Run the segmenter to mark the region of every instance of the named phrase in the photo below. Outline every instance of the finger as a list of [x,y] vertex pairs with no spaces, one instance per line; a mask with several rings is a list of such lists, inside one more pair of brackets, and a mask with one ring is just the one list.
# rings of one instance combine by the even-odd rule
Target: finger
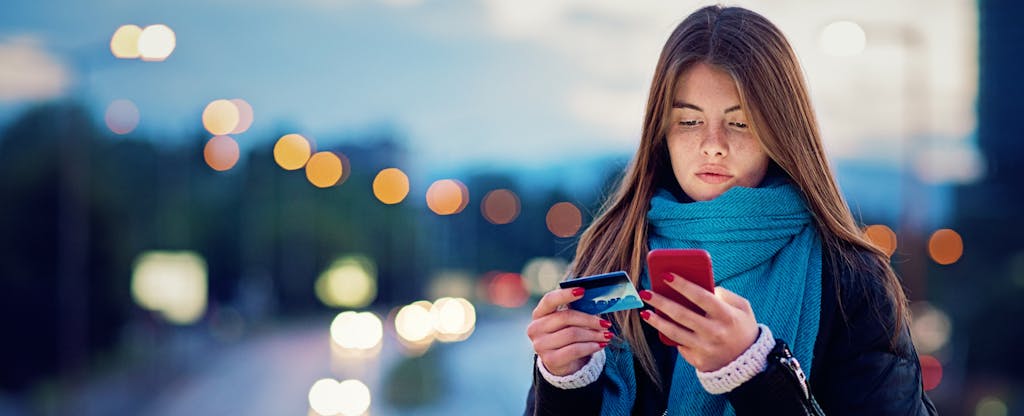
[[669,317],[679,325],[689,330],[702,331],[710,325],[709,319],[669,298],[652,291],[644,290],[640,297],[647,298],[645,302]]
[[670,280],[666,278],[668,285],[674,289],[708,314],[714,316],[722,316],[726,310],[726,303],[707,290],[674,273],[668,273],[673,278]]
[[723,287],[719,286],[715,288],[715,294],[726,303],[736,308],[746,311],[750,311],[751,307],[749,301],[745,298]]
[[578,359],[590,356],[605,347],[606,343],[588,342],[581,342],[568,345],[553,351],[548,351],[543,354],[538,354],[546,368],[550,370],[552,366],[557,367]]
[[598,331],[576,327],[567,327],[553,333],[538,337],[533,344],[535,351],[547,351],[556,350],[575,343],[598,342],[607,342],[614,336],[611,332],[605,331]]
[[540,300],[532,315],[533,319],[555,312],[558,306],[566,304],[578,299],[583,296],[584,288],[575,288],[555,289],[545,294]]
[[528,334],[544,334],[554,332],[566,327],[579,327],[602,331],[610,327],[612,323],[597,316],[574,310],[561,310],[541,317],[533,321],[528,328]]
[[696,344],[697,340],[695,334],[691,331],[669,320],[662,317],[656,313],[650,310],[645,310],[640,313],[642,319],[667,337],[678,344],[685,346],[691,346]]

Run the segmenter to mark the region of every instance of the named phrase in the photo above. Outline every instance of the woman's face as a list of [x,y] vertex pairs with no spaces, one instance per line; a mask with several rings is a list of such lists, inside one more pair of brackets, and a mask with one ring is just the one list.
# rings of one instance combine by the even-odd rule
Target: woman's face
[[734,80],[728,73],[700,62],[682,73],[678,81],[670,117],[671,125],[666,138],[673,172],[682,190],[695,201],[707,201],[715,198],[734,186],[757,187],[764,177],[769,163],[769,158],[750,129],[745,111],[740,106],[740,99]]

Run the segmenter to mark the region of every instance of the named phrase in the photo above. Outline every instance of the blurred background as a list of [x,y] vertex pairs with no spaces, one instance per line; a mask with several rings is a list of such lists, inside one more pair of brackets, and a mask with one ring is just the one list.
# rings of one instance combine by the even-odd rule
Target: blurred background
[[[524,330],[539,295],[553,288],[573,256],[576,239],[620,176],[638,140],[644,102],[660,47],[676,24],[707,1],[310,0],[48,1],[6,0],[0,17],[0,415],[362,415],[521,414],[531,377],[532,351]],[[913,302],[913,329],[928,392],[943,414],[999,416],[1024,414],[1023,325],[1017,322],[1024,313],[1024,176],[1012,170],[1024,164],[1016,98],[1023,96],[1024,3],[1006,0],[817,1],[776,0],[738,2],[767,16],[787,34],[804,67],[831,161],[853,211],[872,240],[889,251]]]

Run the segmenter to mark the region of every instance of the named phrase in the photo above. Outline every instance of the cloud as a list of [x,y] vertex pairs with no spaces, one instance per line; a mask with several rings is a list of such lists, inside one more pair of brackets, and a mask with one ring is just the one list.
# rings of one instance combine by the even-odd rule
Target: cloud
[[41,41],[31,36],[19,36],[8,38],[0,42],[0,102],[9,102],[32,101],[49,99],[64,94],[71,82],[69,71],[58,59],[46,51]]

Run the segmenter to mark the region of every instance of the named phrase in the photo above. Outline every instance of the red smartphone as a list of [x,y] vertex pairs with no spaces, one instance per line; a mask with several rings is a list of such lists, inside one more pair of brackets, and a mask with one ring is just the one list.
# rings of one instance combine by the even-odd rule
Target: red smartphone
[[[647,256],[648,272],[653,291],[674,301],[704,316],[704,311],[695,305],[674,289],[670,287],[664,279],[665,275],[670,272],[682,277],[713,293],[715,284],[710,254],[702,249],[656,249],[650,251]],[[659,332],[659,337],[662,343],[671,346],[679,345]],[[655,312],[665,319],[671,319],[656,308]]]

